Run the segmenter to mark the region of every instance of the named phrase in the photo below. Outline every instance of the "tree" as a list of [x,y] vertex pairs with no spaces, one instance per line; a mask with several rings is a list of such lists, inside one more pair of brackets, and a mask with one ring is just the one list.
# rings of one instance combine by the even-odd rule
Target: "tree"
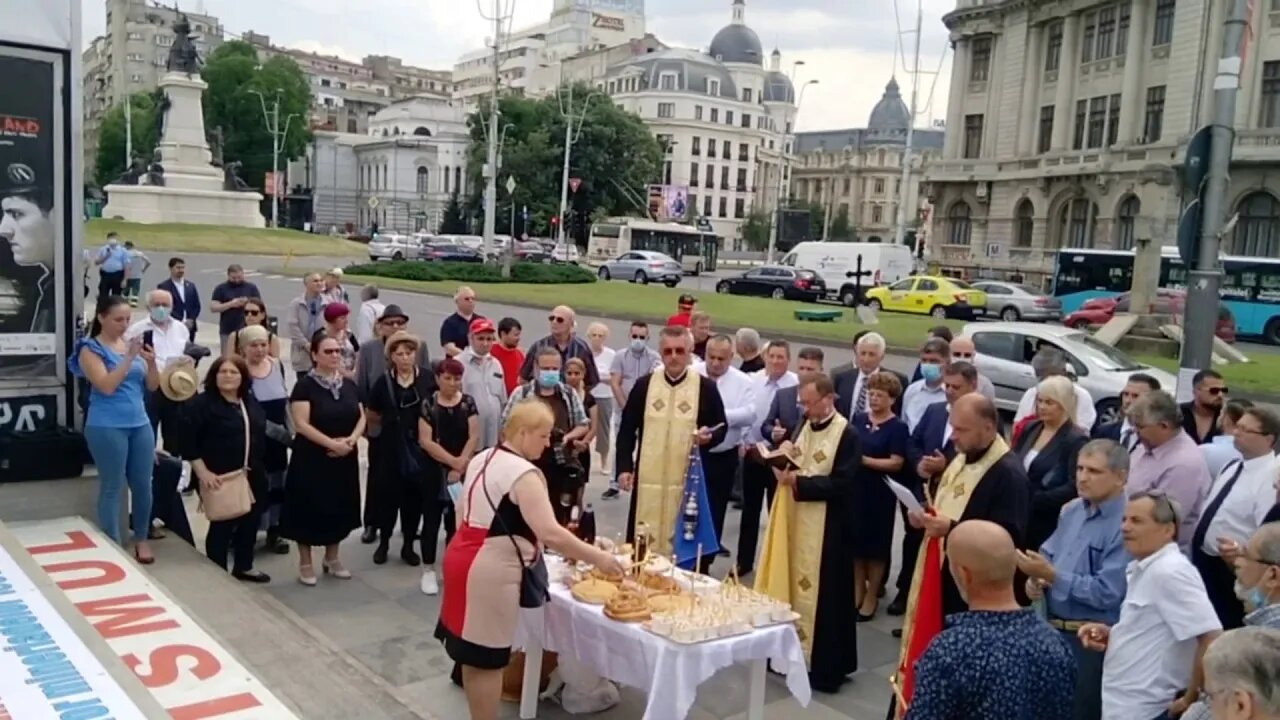
[[[99,186],[104,186],[113,182],[127,169],[125,156],[126,150],[126,131],[125,108],[123,104],[111,108],[104,117],[100,128],[94,176]],[[156,119],[159,91],[133,94],[130,99],[132,147],[133,156],[149,160],[159,140]]]
[[810,238],[814,240],[824,240],[825,217],[826,207],[819,202],[810,202],[796,208],[800,210],[808,210],[810,217]]
[[458,193],[455,191],[451,196],[448,204],[445,209],[439,230],[440,234],[466,234],[468,230],[462,207],[459,201]]
[[211,132],[216,128],[221,128],[224,143],[223,154],[225,162],[241,162],[241,178],[252,187],[262,189],[265,184],[266,173],[272,169],[273,140],[263,116],[263,101],[270,111],[278,97],[280,130],[288,127],[279,158],[281,170],[289,160],[299,157],[312,140],[308,122],[311,94],[309,83],[295,61],[285,55],[277,55],[260,64],[256,50],[244,41],[231,41],[222,44],[210,55],[202,71],[202,77],[208,85],[203,98],[206,129]]
[[771,230],[771,214],[763,210],[752,210],[747,216],[741,226],[741,232],[744,243],[748,250],[754,252],[767,251]]
[[[586,112],[578,142],[573,145],[570,164],[570,176],[583,180],[576,193],[570,193],[567,214],[582,213],[597,218],[602,210],[607,215],[643,215],[645,189],[661,168],[662,153],[658,143],[639,117],[622,110],[587,86],[579,85],[573,91],[575,113]],[[555,96],[538,99],[510,95],[498,99],[504,133],[500,177],[510,175],[516,179],[522,201],[530,209],[530,227],[550,229],[550,219],[559,214],[566,119]],[[466,207],[477,216],[482,215],[484,181],[482,171],[487,155],[488,102],[483,100],[468,120],[471,133],[469,170],[475,192],[466,200]],[[497,226],[506,222],[497,217]]]
[[848,205],[842,205],[832,221],[830,229],[830,236],[829,240],[834,241],[850,242],[854,240],[855,235],[850,226],[848,209]]

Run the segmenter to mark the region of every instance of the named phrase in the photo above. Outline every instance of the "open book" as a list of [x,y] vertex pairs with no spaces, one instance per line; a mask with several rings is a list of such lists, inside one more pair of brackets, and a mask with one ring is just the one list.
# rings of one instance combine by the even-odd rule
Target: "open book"
[[779,448],[771,449],[765,442],[757,442],[756,449],[765,464],[783,471],[794,471],[799,469],[797,458],[800,453],[798,449],[789,442],[784,442]]

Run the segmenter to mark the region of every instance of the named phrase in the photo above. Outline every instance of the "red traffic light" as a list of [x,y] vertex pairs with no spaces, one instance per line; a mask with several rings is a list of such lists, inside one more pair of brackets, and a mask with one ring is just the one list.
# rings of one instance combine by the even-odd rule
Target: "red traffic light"
[[561,219],[557,216],[553,216],[551,219],[551,225],[554,226],[558,226]]

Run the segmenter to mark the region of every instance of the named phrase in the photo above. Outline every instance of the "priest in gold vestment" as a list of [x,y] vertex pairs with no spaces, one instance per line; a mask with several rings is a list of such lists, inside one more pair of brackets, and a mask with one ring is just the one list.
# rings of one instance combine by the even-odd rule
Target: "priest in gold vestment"
[[796,626],[807,658],[811,688],[820,692],[835,693],[857,667],[855,588],[853,578],[853,556],[846,540],[846,526],[853,518],[849,501],[862,457],[857,432],[835,408],[836,394],[832,380],[822,373],[803,379],[797,395],[806,415],[793,440],[779,447],[786,448],[799,469],[774,471],[779,485],[769,512],[763,555],[755,579],[755,590],[789,603],[800,616]]
[[966,611],[969,607],[960,594],[947,562],[945,543],[950,531],[961,522],[977,519],[993,522],[1007,531],[1021,549],[1029,518],[1029,481],[1021,461],[999,435],[997,410],[990,400],[976,393],[957,398],[950,413],[951,435],[957,454],[943,472],[936,486],[927,490],[928,514],[912,511],[909,516],[911,524],[925,531],[925,541],[918,556],[905,615],[899,666],[894,681],[897,693],[896,712],[901,718],[909,704],[914,687],[914,664],[934,636],[943,629],[946,616]]
[[[670,555],[677,522],[682,512],[681,502],[692,444],[698,443],[706,467],[706,453],[724,440],[727,431],[725,409],[715,382],[691,370],[693,341],[688,329],[681,327],[666,327],[660,333],[660,350],[663,368],[637,380],[622,411],[616,445],[616,468],[620,489],[631,492],[631,504],[627,526],[627,537],[632,539],[636,525],[643,522],[652,538],[652,551]],[[710,555],[717,549],[705,548]]]

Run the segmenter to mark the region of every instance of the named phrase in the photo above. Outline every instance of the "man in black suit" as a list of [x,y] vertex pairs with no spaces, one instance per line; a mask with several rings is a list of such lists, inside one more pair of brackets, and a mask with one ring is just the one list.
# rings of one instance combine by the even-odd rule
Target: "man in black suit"
[[183,323],[189,330],[191,343],[195,341],[198,317],[202,309],[196,286],[185,278],[185,262],[183,258],[173,257],[168,260],[169,278],[158,284],[158,289],[168,291],[173,303],[170,317]]
[[1156,378],[1144,373],[1136,373],[1130,376],[1120,395],[1121,403],[1120,419],[1109,423],[1097,423],[1091,433],[1092,439],[1109,439],[1119,443],[1131,453],[1140,443],[1135,429],[1131,426],[1127,417],[1128,410],[1135,401],[1150,392],[1161,389],[1161,384]]
[[[759,426],[753,429],[752,435],[775,448],[784,439],[793,437],[805,419],[798,398],[799,383],[823,372],[824,352],[815,347],[804,347],[798,354],[796,375],[785,371],[786,365],[779,362],[785,359],[789,361],[789,346],[782,341],[771,343],[766,354],[766,368],[762,378],[767,383],[771,378],[780,383]],[[776,480],[770,467],[762,462],[753,445],[748,445],[743,471],[743,502],[737,557],[738,576],[745,576],[753,571],[759,534],[760,514],[767,496],[768,507],[772,505],[776,486]],[[768,396],[766,392],[756,392],[757,402]]]
[[1222,375],[1213,369],[1205,369],[1197,372],[1193,378],[1193,400],[1180,405],[1184,430],[1198,444],[1208,443],[1222,432],[1219,423],[1219,418],[1228,396],[1228,388]]
[[[855,361],[853,365],[835,373],[833,378],[838,397],[836,410],[851,421],[856,414],[867,412],[867,393],[868,381],[875,372],[886,371],[896,374],[904,390],[908,385],[906,376],[883,367],[883,362],[887,347],[884,337],[874,332],[861,333],[855,343]],[[895,401],[893,409],[895,414],[902,415],[902,394]]]

